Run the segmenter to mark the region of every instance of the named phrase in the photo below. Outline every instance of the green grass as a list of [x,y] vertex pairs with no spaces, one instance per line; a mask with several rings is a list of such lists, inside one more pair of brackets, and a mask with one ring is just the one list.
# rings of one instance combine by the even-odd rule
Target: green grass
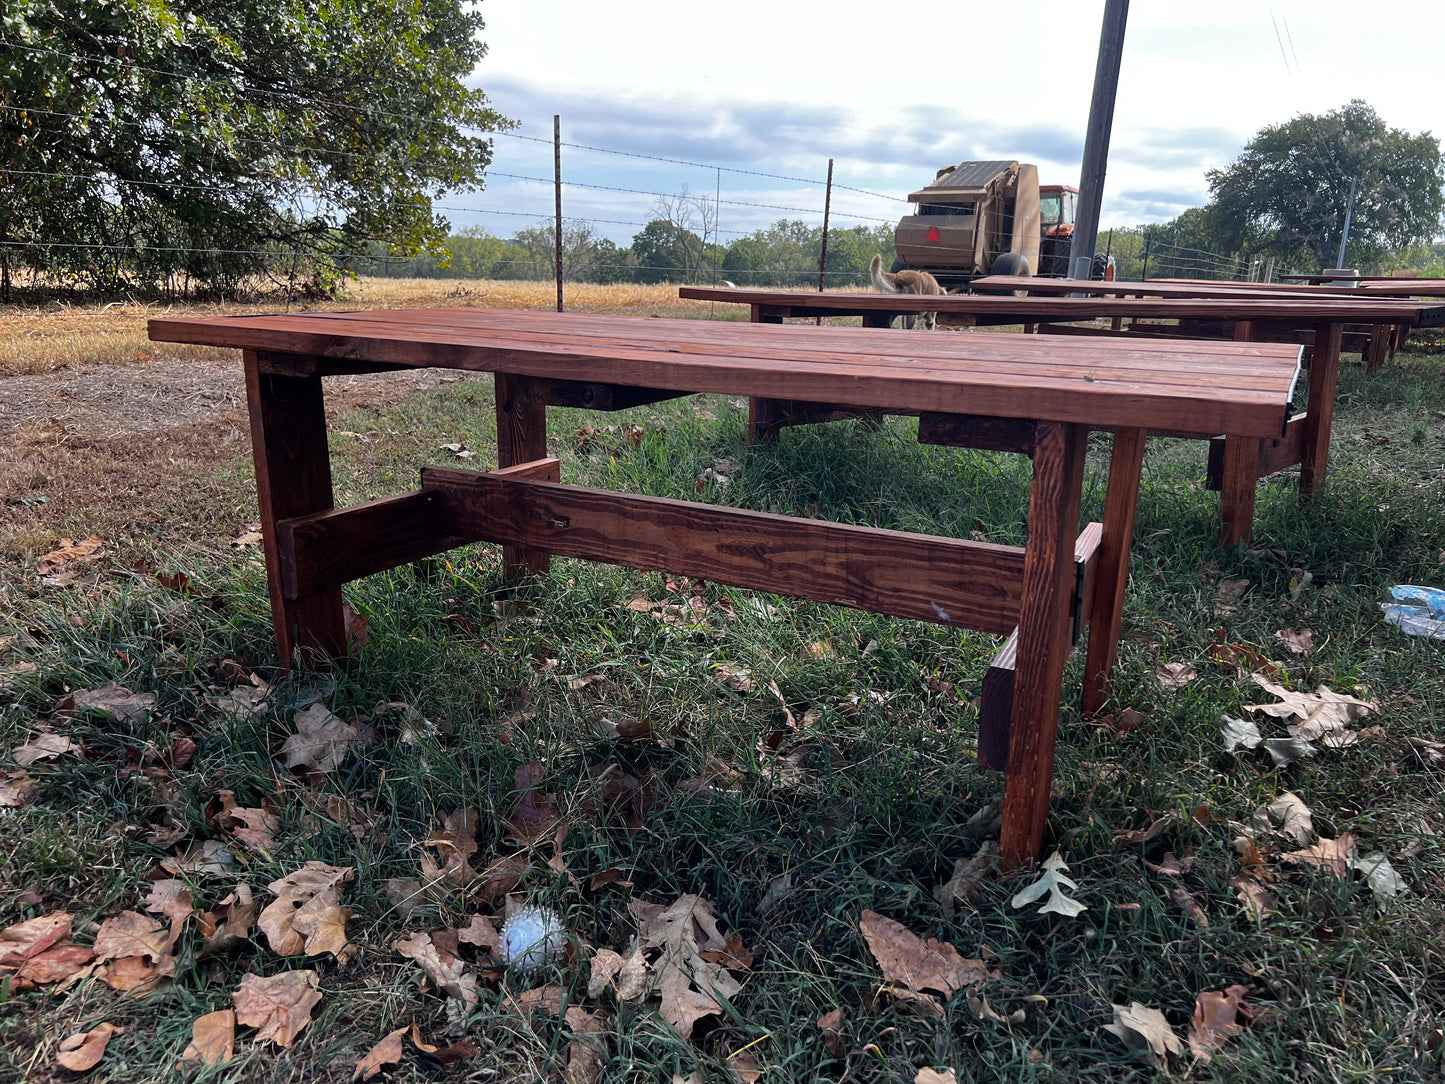
[[[198,1079],[225,1081],[349,1080],[354,1061],[387,1031],[415,1020],[434,1042],[450,1024],[441,996],[416,990],[416,967],[389,948],[405,930],[437,928],[485,905],[457,898],[401,916],[385,897],[387,879],[416,877],[421,843],[443,814],[468,806],[481,812],[477,867],[518,851],[503,835],[515,767],[536,760],[570,827],[562,852],[580,887],[546,864],[552,845],[536,847],[519,891],[558,910],[578,940],[623,951],[637,930],[624,889],[586,889],[589,876],[618,866],[654,902],[698,891],[758,955],[728,1015],[704,1022],[688,1044],[648,1008],[625,1004],[610,1035],[606,1080],[664,1080],[696,1070],[726,1080],[725,1055],[747,1046],[769,1081],[913,1081],[918,1066],[953,1067],[960,1081],[1143,1080],[1156,1076],[1103,1030],[1113,1005],[1137,1001],[1163,1010],[1182,1038],[1198,992],[1242,983],[1259,1018],[1210,1063],[1176,1059],[1177,1074],[1206,1081],[1428,1079],[1440,1070],[1431,1035],[1443,1022],[1441,767],[1424,762],[1404,739],[1439,737],[1445,705],[1445,643],[1409,639],[1381,622],[1377,605],[1391,583],[1445,584],[1445,383],[1438,360],[1406,357],[1373,378],[1344,369],[1328,489],[1301,508],[1288,475],[1263,482],[1252,546],[1223,551],[1214,544],[1217,498],[1202,491],[1203,445],[1154,440],[1147,456],[1114,706],[1142,712],[1139,728],[1118,736],[1078,717],[1079,656],[1070,661],[1048,845],[1062,850],[1089,910],[1073,920],[1009,906],[1026,874],[991,882],[949,919],[930,894],[977,845],[962,826],[1003,784],[975,763],[976,691],[994,638],[707,584],[700,617],[673,625],[626,607],[635,596],[686,603],[689,585],[561,559],[547,577],[519,588],[502,582],[495,551],[479,546],[351,584],[347,599],[370,620],[367,649],[336,674],[285,679],[269,715],[242,724],[206,707],[217,661],[234,657],[273,677],[261,565],[215,539],[153,541],[143,568],[187,571],[191,594],[166,589],[118,560],[99,586],[58,590],[16,573],[5,584],[4,666],[34,662],[0,698],[0,739],[11,748],[46,726],[84,741],[88,757],[38,763],[38,800],[0,818],[0,923],[69,909],[83,943],[93,922],[140,903],[167,849],[146,840],[165,812],[199,839],[219,837],[205,810],[217,791],[232,790],[243,807],[272,802],[282,823],[275,854],[240,850],[233,875],[195,878],[196,902],[213,906],[242,878],[258,890],[311,858],[356,868],[348,933],[363,950],[353,962],[281,960],[266,948],[201,962],[184,955],[171,988],[142,1001],[86,981],[63,993],[0,991],[0,1080],[62,1080],[53,1044],[104,1019],[125,1026],[89,1080],[170,1081],[196,1015],[227,1006],[241,974],[315,965],[326,995],[302,1040],[286,1054],[239,1039],[237,1061]],[[906,420],[788,430],[776,447],[747,447],[741,402],[711,396],[610,416],[553,410],[551,436],[567,481],[687,498],[708,466],[731,478],[707,485],[705,499],[753,508],[1013,543],[1022,540],[1028,464],[1017,456],[919,447]],[[1268,696],[1206,656],[1216,628],[1284,663],[1292,688],[1368,689],[1385,736],[1278,770],[1265,755],[1222,753],[1218,720]],[[339,504],[411,487],[421,461],[449,459],[439,445],[464,440],[484,468],[493,433],[490,383],[479,380],[349,416],[334,447]],[[1243,916],[1228,880],[1240,872],[1238,822],[1286,788],[1309,804],[1319,835],[1356,834],[1361,854],[1383,849],[1411,887],[1408,897],[1381,904],[1362,879],[1340,880],[1269,860],[1279,909],[1258,923]],[[960,995],[934,1020],[872,998],[880,976],[856,928],[868,908],[992,962],[1003,975],[985,990],[995,1008],[1028,1012],[1012,1030],[975,1019]],[[562,1079],[570,1033],[556,1020],[507,1015],[501,1000],[520,980],[506,975],[457,1026],[481,1044],[482,1058],[445,1073],[409,1054],[394,1079]],[[380,736],[312,788],[354,798],[375,822],[364,836],[308,817],[303,784],[273,765],[295,706],[319,692],[340,716],[368,715]],[[155,713],[135,724],[54,712],[62,693],[110,682],[157,694]],[[645,783],[653,804],[635,832],[599,801],[598,769],[611,765]],[[1091,442],[1084,515],[1099,518],[1109,440]],[[815,1019],[844,1006],[847,1058],[831,1057]],[[1172,812],[1179,822],[1147,845],[1116,845],[1114,835]],[[397,700],[439,725],[437,734],[401,745]],[[608,738],[604,720],[647,719],[660,740],[629,743]],[[707,798],[684,786],[718,760],[740,775]],[[1152,676],[1163,661],[1193,661],[1198,679],[1166,692]],[[1283,627],[1314,630],[1315,651],[1294,657],[1271,636]],[[1215,613],[1217,582],[1243,577],[1249,585],[1230,613]],[[758,689],[739,693],[716,680],[719,664],[750,670]],[[1168,897],[1182,884],[1210,918],[1200,929]],[[1182,879],[1149,871],[1167,850],[1195,860]],[[586,965],[551,975],[585,1002]],[[183,769],[162,762],[180,736],[199,748]],[[221,479],[244,499],[250,467],[238,462]],[[779,781],[768,761],[796,753],[800,772]],[[789,730],[770,680],[801,722]]]

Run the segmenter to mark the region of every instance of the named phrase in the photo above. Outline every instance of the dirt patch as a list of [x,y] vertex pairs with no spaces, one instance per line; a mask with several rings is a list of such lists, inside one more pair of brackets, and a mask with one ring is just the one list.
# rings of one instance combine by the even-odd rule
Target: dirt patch
[[[27,435],[51,432],[93,439],[146,435],[237,415],[245,422],[244,377],[239,359],[162,358],[142,363],[85,366],[53,372],[10,377],[0,380],[0,439],[25,440]],[[340,413],[360,405],[391,401],[437,385],[465,378],[458,374],[418,370],[326,379],[327,413]]]
[[[240,360],[165,357],[143,363],[96,365],[0,379],[0,547],[9,558],[23,558],[46,549],[62,534],[100,533],[107,538],[155,538],[161,526],[195,536],[231,536],[258,515],[248,479],[244,486],[216,478],[216,466],[235,460],[240,474],[249,472],[249,433]],[[331,418],[362,405],[390,403],[441,384],[481,377],[443,370],[406,371],[325,379],[327,411]]]

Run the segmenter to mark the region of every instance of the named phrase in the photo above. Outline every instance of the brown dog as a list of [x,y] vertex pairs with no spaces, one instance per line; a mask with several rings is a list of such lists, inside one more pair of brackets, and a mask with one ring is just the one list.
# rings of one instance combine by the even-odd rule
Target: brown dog
[[[874,255],[870,265],[870,276],[875,291],[882,293],[909,293],[927,296],[942,295],[946,292],[932,275],[926,272],[908,269],[893,273],[883,271],[881,255]],[[920,314],[925,330],[935,330],[937,321],[937,312],[925,312]],[[901,318],[904,329],[914,328],[915,315],[905,315]]]

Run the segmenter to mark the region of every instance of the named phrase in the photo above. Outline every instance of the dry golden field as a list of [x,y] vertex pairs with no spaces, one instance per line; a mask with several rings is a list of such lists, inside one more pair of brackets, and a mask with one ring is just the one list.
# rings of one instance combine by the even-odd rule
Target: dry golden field
[[[92,305],[0,306],[0,376],[48,372],[67,367],[149,361],[158,357],[222,357],[230,352],[172,344],[152,344],[146,337],[146,320],[183,311],[199,315],[271,312],[284,307],[284,298],[272,297],[260,303],[172,305],[127,301]],[[550,309],[556,304],[554,283],[470,280],[388,279],[364,278],[350,284],[344,295],[334,301],[293,306],[296,312],[306,308],[332,310],[364,308],[483,307]],[[676,285],[611,285],[567,284],[563,300],[569,309],[588,312],[706,316],[709,305],[678,300]]]

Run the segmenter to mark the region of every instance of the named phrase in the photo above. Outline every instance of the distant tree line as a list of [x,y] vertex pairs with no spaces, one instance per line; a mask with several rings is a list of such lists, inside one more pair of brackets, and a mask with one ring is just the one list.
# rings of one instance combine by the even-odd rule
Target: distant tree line
[[[601,235],[586,220],[564,220],[562,235],[563,279],[571,282],[708,284],[726,280],[740,286],[789,287],[816,285],[822,245],[822,227],[786,219],[722,245],[685,226],[660,216],[649,221],[624,247]],[[552,280],[556,274],[555,228],[549,225],[519,231],[508,238],[497,237],[480,227],[468,227],[446,240],[442,251],[418,258],[396,259],[383,255],[351,262],[353,273],[376,276],[516,280]],[[869,263],[879,253],[887,266],[893,260],[892,225],[828,230],[826,285],[833,287],[868,285]]]

